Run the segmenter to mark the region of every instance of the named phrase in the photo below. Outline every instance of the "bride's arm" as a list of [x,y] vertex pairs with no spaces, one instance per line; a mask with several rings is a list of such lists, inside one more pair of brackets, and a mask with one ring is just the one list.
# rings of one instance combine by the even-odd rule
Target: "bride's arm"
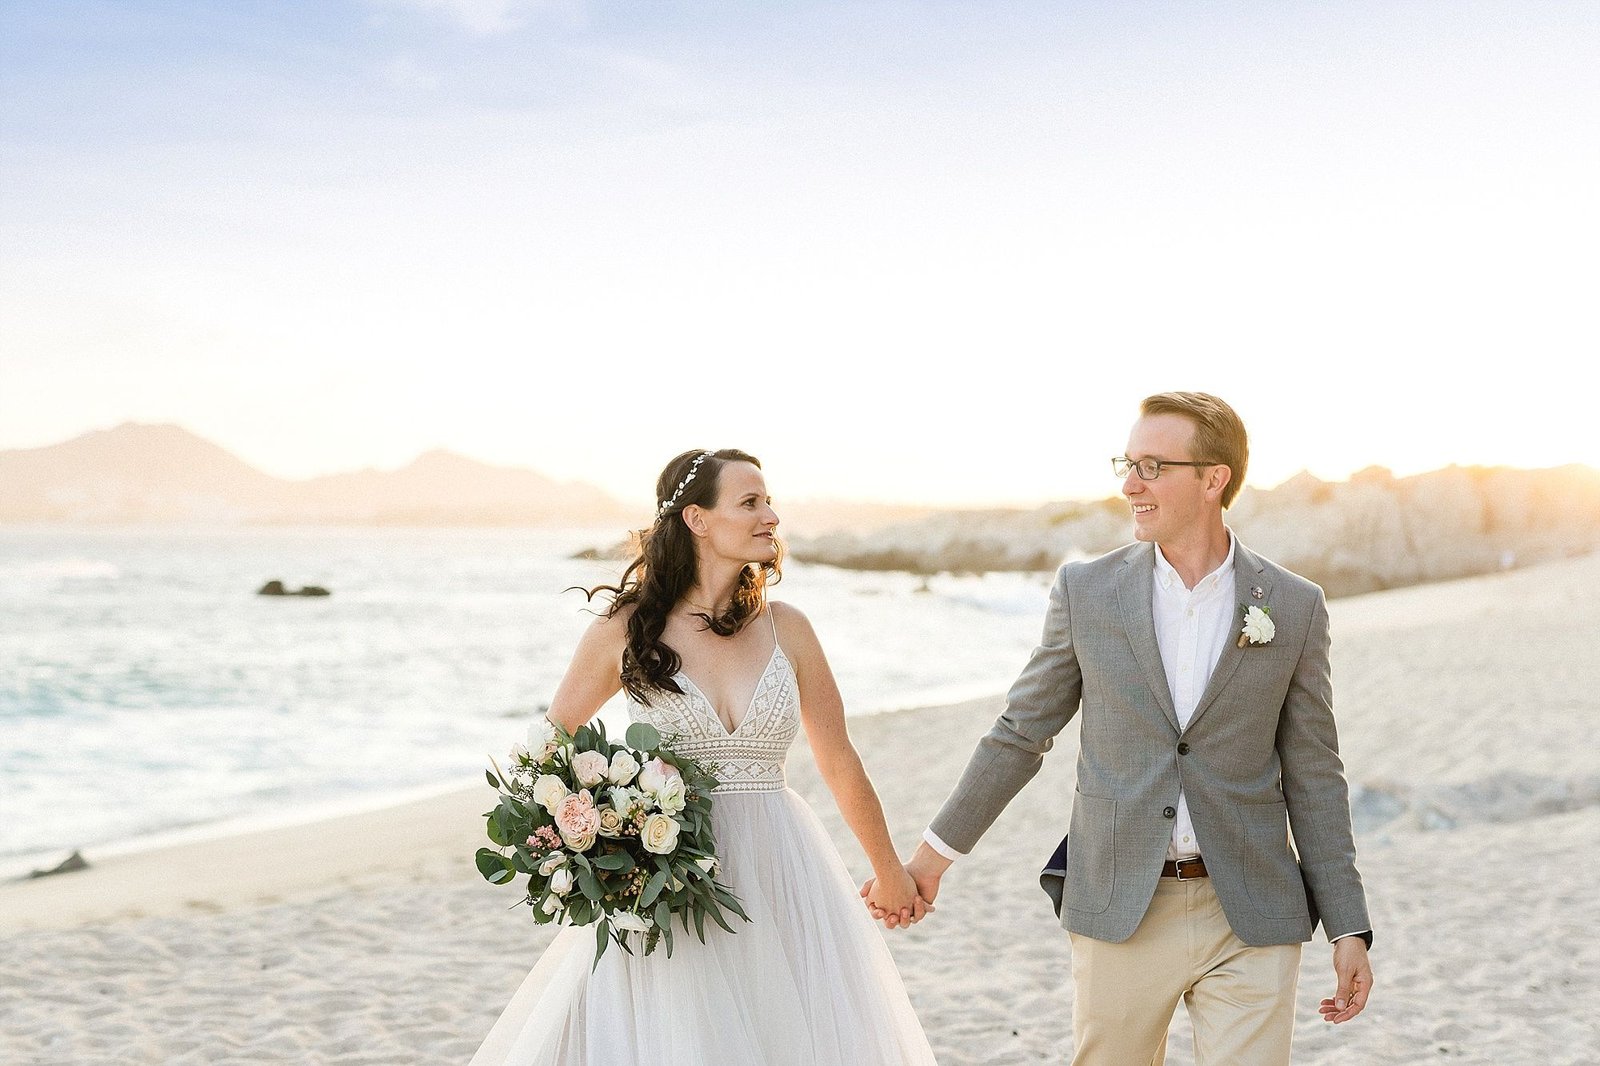
[[871,900],[885,911],[901,913],[905,919],[920,917],[926,908],[917,897],[915,885],[900,862],[888,830],[882,806],[847,731],[841,695],[820,644],[808,620],[799,610],[782,603],[772,606],[786,655],[794,665],[801,696],[801,717],[820,774],[831,791],[844,818],[865,851],[876,876]]
[[546,712],[550,721],[571,733],[587,722],[603,704],[620,690],[622,655],[626,640],[626,612],[610,617],[598,617],[586,630]]

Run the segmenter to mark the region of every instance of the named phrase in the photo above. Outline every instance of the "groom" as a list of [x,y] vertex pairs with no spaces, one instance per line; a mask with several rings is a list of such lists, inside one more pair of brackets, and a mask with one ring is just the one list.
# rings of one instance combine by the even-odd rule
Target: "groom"
[[1362,1012],[1371,989],[1370,924],[1354,851],[1347,793],[1331,706],[1328,616],[1321,589],[1247,550],[1222,522],[1242,483],[1249,453],[1244,425],[1228,404],[1205,393],[1173,392],[1143,400],[1124,456],[1112,461],[1132,510],[1136,543],[1092,561],[1064,565],[1052,591],[1043,637],[907,868],[930,903],[948,866],[969,851],[1040,765],[1054,738],[1081,710],[1077,786],[1071,813],[1061,915],[1070,936],[1075,996],[1075,1066],[1124,1066],[1162,1062],[1169,1023],[1180,997],[1190,1013],[1198,1065],[1288,1064],[1301,948],[1320,920],[1332,943],[1337,990],[1320,1008],[1326,1021],[1345,1022]]

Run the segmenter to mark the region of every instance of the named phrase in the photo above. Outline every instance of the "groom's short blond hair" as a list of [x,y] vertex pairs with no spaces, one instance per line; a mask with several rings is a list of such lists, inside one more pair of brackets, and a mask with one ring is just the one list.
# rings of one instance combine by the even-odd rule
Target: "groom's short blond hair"
[[1229,507],[1242,488],[1248,463],[1248,438],[1242,419],[1225,401],[1208,393],[1177,391],[1152,395],[1141,401],[1140,412],[1142,416],[1173,414],[1188,418],[1195,424],[1192,460],[1228,466],[1231,475],[1222,497],[1223,509]]

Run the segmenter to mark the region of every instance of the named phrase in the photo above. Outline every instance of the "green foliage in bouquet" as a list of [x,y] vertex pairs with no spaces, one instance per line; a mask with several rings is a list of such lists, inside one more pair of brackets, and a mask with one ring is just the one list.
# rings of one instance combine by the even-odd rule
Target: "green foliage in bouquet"
[[673,947],[672,916],[704,942],[707,917],[731,933],[727,912],[749,921],[735,895],[715,878],[718,868],[711,828],[712,790],[719,784],[710,769],[673,753],[653,726],[636,722],[626,732],[626,744],[612,743],[598,720],[569,734],[542,719],[530,729],[529,742],[512,750],[510,770],[502,773],[497,765],[485,775],[499,794],[498,806],[485,814],[487,835],[496,847],[476,851],[477,869],[492,884],[506,884],[527,875],[525,903],[539,924],[555,921],[596,926],[596,966],[611,942],[632,953],[628,932],[642,934],[645,955],[664,940],[669,957]]

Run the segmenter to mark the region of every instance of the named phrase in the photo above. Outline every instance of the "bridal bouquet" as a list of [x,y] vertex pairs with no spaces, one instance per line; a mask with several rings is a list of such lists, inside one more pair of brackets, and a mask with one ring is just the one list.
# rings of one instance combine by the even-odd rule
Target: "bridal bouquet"
[[505,884],[527,874],[525,902],[540,925],[553,921],[596,926],[596,966],[611,941],[631,952],[625,933],[643,933],[645,955],[664,940],[669,957],[673,946],[672,916],[677,915],[686,933],[691,924],[702,943],[707,916],[731,933],[725,911],[749,920],[728,888],[714,879],[718,870],[711,830],[711,791],[719,782],[705,767],[671,753],[654,727],[636,722],[627,731],[625,744],[609,742],[602,722],[584,726],[570,736],[543,717],[530,728],[528,744],[514,747],[508,772],[496,766],[485,775],[499,793],[499,804],[486,814],[488,838],[498,847],[477,850],[478,871],[491,883]]

